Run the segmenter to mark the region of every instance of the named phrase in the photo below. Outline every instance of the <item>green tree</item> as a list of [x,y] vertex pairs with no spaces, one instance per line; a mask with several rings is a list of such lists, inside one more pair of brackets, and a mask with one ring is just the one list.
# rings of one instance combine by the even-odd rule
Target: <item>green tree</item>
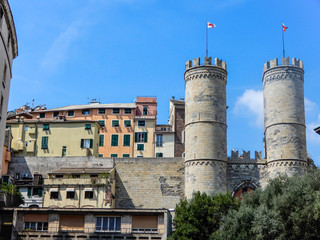
[[239,208],[240,201],[232,197],[229,193],[225,194],[213,195],[209,196],[205,193],[196,192],[191,200],[181,200],[179,204],[177,204],[175,211],[175,218],[173,222],[176,229],[173,233],[169,239],[172,240],[203,240],[210,239],[210,236],[213,237],[213,233],[219,229],[221,220],[227,213],[231,209],[235,210]]
[[240,240],[244,239],[249,240],[267,240],[271,239],[282,240],[305,240],[320,239],[320,171],[315,171],[302,176],[286,177],[282,176],[272,180],[264,190],[259,189],[252,193],[246,195],[243,199],[239,210],[234,210],[228,213],[227,217],[224,219],[220,230],[216,232],[215,239],[227,240],[231,239]]
[[0,186],[0,190],[7,192],[8,196],[9,200],[10,198],[9,204],[10,206],[17,207],[22,204],[24,203],[24,201],[23,197],[16,187],[14,185],[5,183],[2,183]]

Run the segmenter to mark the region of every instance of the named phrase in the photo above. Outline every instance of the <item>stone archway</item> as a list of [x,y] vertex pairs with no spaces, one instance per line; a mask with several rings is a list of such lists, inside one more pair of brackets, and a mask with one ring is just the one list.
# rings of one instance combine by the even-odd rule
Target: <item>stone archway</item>
[[256,184],[250,181],[244,181],[242,182],[234,188],[233,193],[233,197],[238,197],[236,198],[242,199],[242,195],[245,193],[253,191],[258,187]]

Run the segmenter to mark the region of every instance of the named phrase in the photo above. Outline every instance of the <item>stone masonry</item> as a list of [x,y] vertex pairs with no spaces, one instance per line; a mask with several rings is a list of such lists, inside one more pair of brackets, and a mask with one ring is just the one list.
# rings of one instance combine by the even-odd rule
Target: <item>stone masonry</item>
[[304,77],[303,62],[294,58],[292,60],[292,65],[289,65],[289,59],[282,58],[282,66],[278,65],[278,58],[266,63],[264,67],[263,78],[264,112],[264,118],[265,140],[267,161],[269,173],[271,178],[275,176],[279,173],[285,173],[292,176],[294,173],[303,174],[306,170],[307,162],[306,139],[305,113],[304,106]]
[[191,198],[194,190],[198,190],[209,194],[214,192],[226,190],[227,176],[227,142],[226,131],[227,127],[226,122],[226,90],[227,76],[226,63],[216,58],[215,65],[211,65],[211,58],[205,58],[205,64],[201,66],[199,58],[187,62],[185,74],[185,132],[186,138],[185,145],[186,149],[185,156],[185,194],[187,198]]

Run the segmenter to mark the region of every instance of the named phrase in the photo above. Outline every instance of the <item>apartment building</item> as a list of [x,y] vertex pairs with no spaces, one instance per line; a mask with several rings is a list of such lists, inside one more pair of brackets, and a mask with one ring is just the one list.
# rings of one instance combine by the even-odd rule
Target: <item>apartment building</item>
[[41,109],[31,112],[33,119],[52,119],[64,117],[67,120],[84,120],[95,121],[101,126],[98,144],[99,145],[98,154],[101,157],[133,157],[134,125],[134,120],[136,105],[135,103],[101,104],[97,101],[93,101],[89,104],[83,105],[74,105],[52,109]]
[[[1,37],[0,46],[0,101],[0,157],[6,157],[7,149],[3,149],[4,147],[5,131],[9,93],[12,76],[12,69],[13,59],[18,56],[17,37],[13,18],[12,14],[8,0],[2,0],[0,3],[0,33]],[[3,161],[0,161],[0,169]]]
[[164,125],[156,125],[155,132],[155,157],[174,157],[174,134],[175,134],[172,130],[172,126],[167,124],[162,124]]
[[136,112],[134,128],[135,135],[134,144],[134,152],[133,157],[155,157],[155,148],[154,135],[157,118],[157,102],[156,97],[137,97],[136,104],[137,105]]
[[68,120],[64,118],[54,119],[45,119],[41,118],[35,119],[24,119],[24,117],[19,117],[16,119],[7,120],[7,128],[11,129],[11,131],[13,138],[11,147],[15,156],[35,156],[39,157],[41,156],[45,157],[70,156],[98,156],[99,136],[100,126],[96,121],[88,120]]
[[53,208],[114,208],[115,204],[114,198],[115,194],[115,169],[97,168],[60,168],[48,174],[48,178],[44,179],[44,189],[43,206]]
[[2,224],[0,231],[0,235],[6,239],[22,239],[20,240],[35,239],[49,240],[58,239],[130,239],[135,240],[139,239],[158,240],[165,240],[171,231],[171,215],[167,209],[101,209],[61,208],[57,209],[47,208],[2,208],[0,211],[0,221]]

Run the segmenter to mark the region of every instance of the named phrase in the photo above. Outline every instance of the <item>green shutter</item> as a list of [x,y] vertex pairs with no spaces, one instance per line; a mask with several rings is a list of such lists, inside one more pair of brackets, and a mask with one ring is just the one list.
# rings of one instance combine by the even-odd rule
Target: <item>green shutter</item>
[[90,139],[90,148],[93,148],[93,139]]
[[48,147],[48,137],[42,137],[42,144],[41,148],[43,149],[47,149]]
[[42,189],[38,189],[38,196],[41,197],[43,196],[43,190]]
[[84,148],[84,139],[81,139],[81,146],[79,147]]
[[163,153],[156,153],[156,157],[163,157]]
[[99,146],[104,146],[104,135],[100,135],[99,140]]
[[144,134],[144,142],[147,142],[147,136],[148,136],[146,131]]
[[130,146],[130,135],[124,135],[124,141],[123,146]]
[[118,146],[118,135],[112,135],[111,144],[111,146]]
[[29,187],[28,188],[27,196],[30,197],[32,196],[32,189],[33,188]]
[[85,124],[85,130],[90,130],[91,128],[91,124]]
[[135,142],[138,142],[138,133],[135,133]]

